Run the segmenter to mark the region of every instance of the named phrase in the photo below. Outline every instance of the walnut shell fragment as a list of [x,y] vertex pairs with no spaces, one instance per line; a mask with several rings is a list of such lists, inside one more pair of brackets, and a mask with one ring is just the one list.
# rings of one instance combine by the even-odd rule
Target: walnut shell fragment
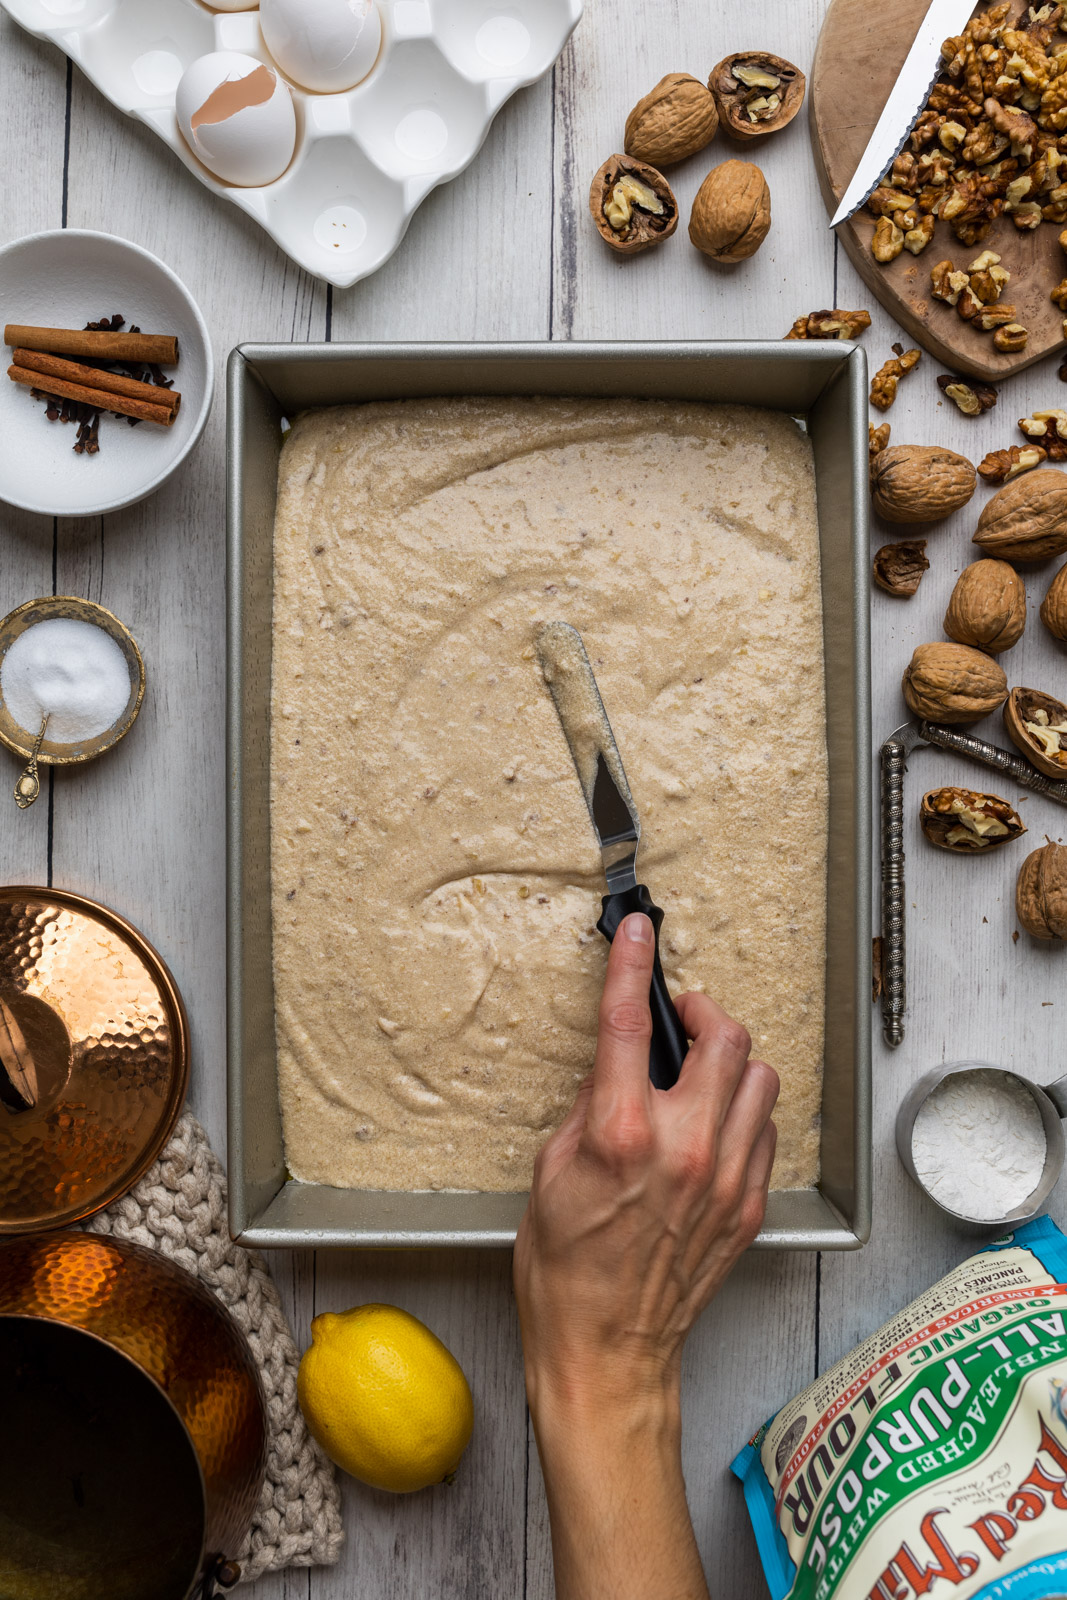
[[702,253],[722,263],[735,263],[750,257],[758,250],[769,230],[771,219],[770,194],[765,178],[759,168],[751,163],[730,159],[713,168],[704,181],[694,201],[689,227],[690,240]]
[[1067,780],[1067,705],[1044,692],[1017,686],[1009,695],[1003,714],[1006,729],[1014,744],[1038,771],[1059,781]]
[[920,808],[920,825],[926,838],[937,847],[956,853],[974,855],[996,848],[1021,836],[1027,829],[1017,811],[1000,797],[957,787],[944,787],[924,794]]
[[1023,928],[1034,937],[1046,940],[1067,938],[1067,848],[1050,841],[1026,857],[1019,871],[1016,890],[1016,910],[1018,919]]
[[1009,482],[988,501],[981,514],[973,540],[986,555],[1018,563],[1042,561],[1067,552],[1067,474],[1053,468],[1043,468]]
[[719,62],[709,76],[708,87],[714,97],[723,131],[732,140],[745,142],[781,131],[795,117],[804,99],[806,80],[802,72],[783,58],[764,51],[735,52]]
[[624,148],[627,155],[657,168],[684,160],[705,147],[715,135],[719,121],[715,100],[706,85],[688,74],[672,73],[664,77],[631,111],[625,123]]
[[1010,649],[1022,636],[1026,621],[1026,593],[1024,584],[1015,569],[1007,562],[988,558],[972,563],[961,573],[950,598],[943,625],[946,633],[956,642],[996,654]]
[[589,201],[591,213],[599,234],[611,248],[621,253],[636,254],[664,240],[674,232],[678,221],[677,203],[667,180],[653,167],[623,154],[614,154],[600,167],[592,182]]
[[959,644],[932,643],[917,646],[903,677],[902,690],[906,703],[916,717],[939,723],[951,724],[976,722],[998,708],[1008,696],[1007,680],[1002,668],[983,652]]
[[903,541],[882,546],[876,553],[873,560],[873,577],[878,586],[895,597],[909,598],[915,594],[924,575],[931,565],[925,555],[927,540]]
[[871,484],[874,509],[885,520],[898,523],[935,521],[957,511],[972,498],[976,484],[975,467],[965,458],[940,446],[892,446],[878,453],[871,464]]
[[1054,637],[1067,642],[1067,564],[1059,570],[1053,579],[1042,602],[1040,610],[1041,620]]

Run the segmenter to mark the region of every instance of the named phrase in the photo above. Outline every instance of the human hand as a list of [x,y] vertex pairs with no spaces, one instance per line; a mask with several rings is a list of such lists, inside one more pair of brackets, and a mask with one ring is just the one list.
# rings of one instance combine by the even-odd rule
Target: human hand
[[652,924],[640,914],[625,919],[612,945],[600,1013],[595,1065],[566,1120],[539,1153],[529,1205],[517,1235],[514,1270],[530,1402],[534,1415],[546,1396],[592,1410],[677,1390],[684,1337],[762,1224],[776,1138],[770,1117],[778,1094],[778,1077],[768,1065],[750,1059],[748,1033],[708,997],[693,992],[678,999],[678,1011],[692,1043],[677,1085],[668,1092],[653,1089],[647,1076],[651,1024],[648,1003],[653,956]]

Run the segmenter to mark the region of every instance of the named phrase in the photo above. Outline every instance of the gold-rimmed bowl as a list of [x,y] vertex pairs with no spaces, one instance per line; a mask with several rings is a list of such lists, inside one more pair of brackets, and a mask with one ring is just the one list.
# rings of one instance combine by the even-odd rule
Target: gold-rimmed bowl
[[[118,644],[126,661],[130,676],[130,694],[123,712],[109,728],[90,739],[73,743],[49,741],[46,729],[37,754],[37,762],[50,765],[73,765],[92,760],[114,747],[131,728],[139,712],[145,693],[145,670],[140,650],[126,626],[111,612],[96,603],[74,596],[47,596],[26,602],[0,620],[0,671],[5,656],[15,641],[32,626],[47,620],[68,619],[86,622],[103,630]],[[26,729],[10,714],[0,685],[0,743],[15,755],[25,760],[31,760],[40,728]]]

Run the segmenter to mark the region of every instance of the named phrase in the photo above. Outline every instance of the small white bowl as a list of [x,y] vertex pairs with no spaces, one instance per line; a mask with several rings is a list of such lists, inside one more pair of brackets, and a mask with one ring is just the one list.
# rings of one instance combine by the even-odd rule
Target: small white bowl
[[75,455],[76,423],[47,422],[44,403],[32,399],[29,389],[6,378],[12,352],[4,345],[4,368],[0,378],[0,499],[23,509],[47,515],[72,517],[100,515],[135,503],[157,490],[188,456],[203,432],[212,404],[214,373],[210,338],[201,313],[179,278],[150,252],[126,240],[92,230],[60,230],[33,234],[0,249],[0,334],[7,323],[76,329],[117,312],[146,333],[177,335],[180,363],[165,370],[183,396],[178,418],[170,429],[144,422],[135,427],[111,416],[101,417],[98,455]]

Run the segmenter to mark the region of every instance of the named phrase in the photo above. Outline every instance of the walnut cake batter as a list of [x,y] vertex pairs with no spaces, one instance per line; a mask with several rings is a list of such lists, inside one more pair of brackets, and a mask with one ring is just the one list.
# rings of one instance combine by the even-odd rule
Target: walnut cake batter
[[537,629],[554,618],[575,624],[587,646],[642,822],[641,877],[666,913],[661,954],[671,990],[706,989],[751,1030],[754,1049],[782,1074],[775,1188],[806,1187],[816,1181],[823,1022],[826,816],[822,629],[813,469],[808,439],[785,415],[742,408],[642,401],[454,399],[369,404],[307,413],[293,425],[282,454],[275,540],[272,820],[274,955],[281,1097],[288,1167],[297,1179],[360,1188],[524,1190],[539,1146],[562,1119],[592,1061],[607,946],[594,928],[605,884],[584,796],[537,658]]

